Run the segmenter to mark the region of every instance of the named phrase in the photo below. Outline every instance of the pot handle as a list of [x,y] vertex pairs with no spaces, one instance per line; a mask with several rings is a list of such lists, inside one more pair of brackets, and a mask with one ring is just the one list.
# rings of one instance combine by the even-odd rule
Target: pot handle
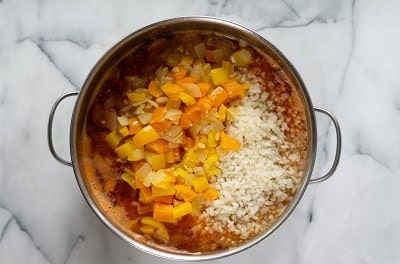
[[78,95],[80,93],[77,91],[73,91],[64,94],[59,97],[54,103],[51,109],[48,122],[47,135],[49,148],[51,153],[56,160],[61,163],[65,165],[73,167],[72,166],[72,162],[68,161],[64,159],[59,155],[57,153],[54,148],[52,134],[53,136],[53,121],[55,112],[58,106],[65,98]]
[[323,176],[314,179],[310,179],[308,183],[318,183],[326,180],[332,176],[336,169],[338,165],[340,159],[341,151],[341,141],[342,141],[341,137],[341,133],[339,124],[335,116],[330,112],[324,109],[315,107],[314,108],[315,111],[324,114],[330,118],[334,125],[336,133],[336,150],[335,155],[332,166],[331,167],[329,171]]

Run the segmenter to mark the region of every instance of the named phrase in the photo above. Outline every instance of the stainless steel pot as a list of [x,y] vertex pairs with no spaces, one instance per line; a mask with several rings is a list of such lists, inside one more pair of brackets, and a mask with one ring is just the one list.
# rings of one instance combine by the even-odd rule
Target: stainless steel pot
[[[154,255],[170,259],[185,260],[208,260],[228,256],[244,250],[258,243],[264,239],[280,226],[289,216],[298,203],[309,184],[325,181],[334,173],[339,162],[341,149],[341,137],[339,125],[334,115],[323,109],[313,107],[312,103],[305,86],[301,78],[293,66],[283,54],[269,42],[256,33],[237,24],[219,19],[207,17],[183,17],[163,21],[150,25],[133,33],[112,47],[97,63],[89,74],[80,92],[71,92],[60,96],[55,102],[51,110],[48,125],[48,141],[50,150],[56,160],[65,165],[72,166],[78,183],[83,195],[94,212],[105,225],[123,240],[139,249]],[[249,44],[270,56],[286,73],[297,89],[304,105],[308,131],[308,148],[305,172],[299,187],[292,201],[276,222],[261,234],[239,247],[211,253],[200,254],[178,253],[147,245],[129,236],[117,228],[99,208],[87,187],[84,180],[82,167],[80,162],[82,154],[80,143],[80,136],[83,131],[86,117],[91,103],[99,88],[99,84],[108,70],[110,65],[116,64],[127,53],[135,49],[150,38],[170,32],[187,31],[187,30],[213,32],[233,38],[244,40]],[[336,132],[336,151],[331,169],[324,175],[311,180],[317,149],[317,138],[315,112],[319,112],[329,117],[333,124]],[[71,162],[60,157],[54,149],[52,135],[54,114],[60,102],[66,98],[74,95],[78,96],[72,116],[70,131],[70,148]]]

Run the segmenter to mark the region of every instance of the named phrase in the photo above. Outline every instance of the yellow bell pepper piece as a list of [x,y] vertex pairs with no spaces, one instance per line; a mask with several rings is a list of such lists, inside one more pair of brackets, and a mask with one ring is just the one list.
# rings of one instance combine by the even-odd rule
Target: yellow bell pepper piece
[[117,153],[118,157],[122,159],[127,157],[132,153],[134,149],[131,143],[129,142],[127,142],[122,145],[116,148],[115,151]]
[[146,160],[155,172],[156,171],[162,169],[166,167],[166,164],[164,154],[149,154],[146,156]]
[[206,190],[209,186],[209,184],[207,178],[204,176],[200,176],[202,177],[197,177],[192,180],[192,184],[196,192],[200,193]]
[[253,61],[251,53],[247,49],[243,48],[239,50],[238,50],[231,55],[230,58],[231,60],[236,66],[241,67],[245,67]]
[[192,169],[197,166],[200,162],[199,158],[195,151],[192,149],[191,149],[187,151],[183,157],[181,163],[181,165],[188,169]]
[[105,140],[108,145],[112,148],[115,149],[119,144],[122,139],[122,137],[115,132],[111,132],[106,136]]
[[151,187],[152,198],[153,197],[157,197],[171,195],[175,195],[176,193],[175,185],[174,184],[170,184],[166,187],[168,188],[162,188],[154,186]]
[[153,194],[152,196],[152,192],[150,188],[151,187],[144,187],[146,188],[141,188],[139,192],[139,201],[146,204],[151,203],[154,199]]
[[215,135],[215,133],[211,132],[207,135],[207,143],[209,147],[214,148],[217,146],[217,141]]
[[214,84],[215,85],[219,85],[229,80],[229,77],[224,68],[220,67],[221,68],[216,68],[211,70],[211,77]]
[[156,220],[151,217],[146,216],[148,217],[144,217],[141,219],[141,223],[144,225],[152,226],[153,227],[157,229],[162,229],[166,227],[160,222]]
[[133,138],[134,145],[139,147],[143,146],[160,138],[160,136],[156,130],[150,125],[148,125],[139,130]]
[[226,117],[228,109],[224,104],[221,104],[218,111],[219,116],[219,120],[223,122],[225,122]]
[[189,202],[184,202],[178,205],[173,208],[173,218],[176,219],[177,219],[185,215],[189,214],[193,212],[193,208],[191,203]]
[[184,104],[187,105],[194,105],[196,103],[196,99],[195,101],[194,97],[187,93],[183,92],[181,92],[180,94],[179,92],[179,97]]
[[203,165],[203,168],[206,173],[207,173],[211,170],[210,169],[214,167],[216,163],[219,159],[219,155],[216,153],[212,155],[207,158]]
[[145,158],[145,152],[143,148],[134,148],[132,152],[128,155],[127,159],[129,160],[127,161],[137,161],[141,160]]
[[124,126],[120,128],[118,132],[124,137],[125,137],[129,135],[129,128],[128,130],[127,126]]
[[154,234],[154,233],[156,229],[152,226],[146,225],[144,225],[140,227],[140,229],[144,234],[148,234],[149,235]]
[[167,230],[165,226],[162,222],[156,220],[151,217],[143,217],[141,220],[142,225],[145,226],[149,226],[155,228],[154,234],[157,238],[161,239],[164,243],[167,243],[169,240],[169,235]]
[[141,103],[147,101],[150,97],[150,93],[149,95],[148,89],[142,88],[138,88],[140,89],[137,89],[133,92],[131,92],[127,93],[128,99],[133,103]]

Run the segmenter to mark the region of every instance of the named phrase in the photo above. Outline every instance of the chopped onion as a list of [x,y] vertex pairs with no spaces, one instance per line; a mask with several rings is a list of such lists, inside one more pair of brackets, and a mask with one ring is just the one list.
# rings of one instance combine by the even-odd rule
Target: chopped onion
[[182,127],[174,125],[165,133],[165,136],[169,138],[173,138],[177,136],[178,134],[182,132]]
[[197,98],[202,96],[201,91],[198,86],[197,84],[191,83],[184,83],[183,86],[186,92],[192,96]]
[[109,98],[104,102],[104,106],[109,109],[112,109],[115,105],[116,103],[115,96],[110,96],[110,98]]
[[180,116],[182,115],[182,111],[179,109],[168,109],[165,114],[164,117],[164,118],[169,120],[171,121],[175,121],[179,120]]
[[125,79],[127,81],[131,84],[133,89],[141,88],[146,87],[146,80],[143,79],[136,76],[126,76]]
[[236,66],[241,67],[245,67],[253,61],[252,56],[249,50],[245,49],[246,48],[241,48],[241,49],[233,53],[230,57],[231,60]]
[[222,122],[221,121],[217,121],[217,122],[212,123],[206,126],[201,129],[201,134],[206,135],[207,135],[212,132],[215,133],[219,132],[224,130],[224,126]]
[[121,116],[116,118],[118,119],[120,125],[123,126],[125,126],[129,124],[129,121],[127,117],[125,116]]
[[138,178],[144,179],[149,173],[153,171],[151,167],[148,163],[144,163],[137,171],[136,170],[135,177],[140,177]]
[[194,124],[193,126],[187,129],[187,130],[189,134],[192,138],[196,138],[202,127],[198,124]]
[[117,116],[115,111],[113,110],[106,109],[104,113],[104,126],[108,128],[108,129],[112,131],[116,131],[117,125]]
[[148,100],[147,103],[153,107],[155,107],[153,108],[159,107],[158,103],[152,100]]
[[153,114],[151,113],[144,113],[139,115],[138,114],[138,118],[140,122],[144,125],[150,123],[151,119]]
[[172,77],[164,76],[162,78],[161,76],[160,82],[159,80],[161,86],[164,85],[164,84],[169,82],[173,82],[174,80]]
[[215,49],[217,50],[213,50],[212,52],[214,59],[216,62],[220,62],[224,60],[225,56],[225,54],[223,50],[221,49]]
[[173,67],[177,66],[181,61],[183,56],[181,54],[177,53],[172,53],[167,59],[167,64],[168,66]]
[[140,104],[135,111],[135,114],[139,115],[144,113],[143,112],[145,107],[145,105],[144,104]]
[[156,98],[156,103],[161,104],[166,104],[168,101],[168,97],[162,96],[164,97],[160,97]]
[[167,76],[168,72],[169,72],[168,67],[159,67],[156,72],[155,75],[156,79],[157,78],[160,82],[162,78],[163,77]]
[[179,144],[183,143],[183,139],[184,139],[183,135],[184,135],[181,127],[179,126],[173,125],[163,136],[163,138],[171,143],[178,144]]
[[194,47],[196,54],[199,58],[201,58],[205,57],[206,53],[206,47],[204,43],[201,43],[194,46]]
[[149,187],[151,184],[156,185],[162,182],[165,178],[167,176],[164,170],[160,170],[156,171],[152,171],[147,174],[144,178],[143,180],[143,184],[147,187]]
[[193,170],[194,174],[199,176],[203,176],[205,175],[205,171],[204,171],[203,167],[197,167],[193,168]]

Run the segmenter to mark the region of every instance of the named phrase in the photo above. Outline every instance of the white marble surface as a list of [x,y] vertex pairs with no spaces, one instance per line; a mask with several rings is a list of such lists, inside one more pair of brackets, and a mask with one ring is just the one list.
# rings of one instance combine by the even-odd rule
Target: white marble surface
[[[280,0],[259,1],[233,0],[156,1],[100,0],[40,1],[0,0],[0,263],[98,263],[160,263],[160,259],[141,252],[125,244],[105,227],[90,210],[81,194],[71,169],[55,161],[48,150],[46,133],[49,111],[56,98],[64,92],[79,89],[92,66],[106,50],[127,34],[148,24],[166,18],[185,15],[207,15],[229,19],[254,29],[281,49],[293,63],[302,75],[315,105],[332,111],[340,121],[343,135],[342,160],[334,176],[326,182],[309,186],[304,197],[290,218],[276,232],[261,243],[242,253],[211,263],[400,263],[400,212],[398,204],[400,200],[400,59],[400,2],[393,0],[354,1]],[[319,133],[319,147],[317,164],[314,176],[320,175],[329,168],[334,150],[334,131],[325,118],[318,115]],[[71,111],[75,98],[64,101],[56,115],[55,128],[56,147],[62,156],[68,158],[68,133]]]

